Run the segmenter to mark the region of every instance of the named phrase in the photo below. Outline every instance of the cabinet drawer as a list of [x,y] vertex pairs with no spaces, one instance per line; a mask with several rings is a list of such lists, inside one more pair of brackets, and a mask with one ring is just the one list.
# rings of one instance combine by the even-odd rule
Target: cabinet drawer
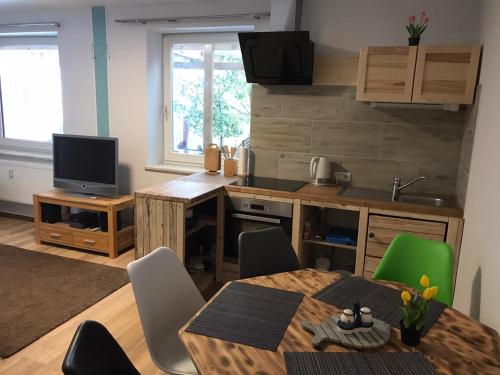
[[368,279],[372,279],[373,275],[373,272],[364,271],[363,276],[364,278]]
[[73,241],[73,237],[72,233],[58,228],[50,228],[40,227],[40,239],[43,241],[54,242],[64,244],[68,244],[70,245]]
[[379,258],[367,256],[365,256],[365,260],[364,271],[366,273],[373,273],[376,269],[381,259]]
[[444,223],[402,218],[381,216],[375,215],[370,215],[369,220],[369,226],[387,229],[394,229],[405,232],[420,233],[439,235],[444,237],[446,230],[446,224]]
[[73,244],[78,247],[81,247],[98,251],[103,251],[107,253],[108,251],[108,237],[99,235],[92,233],[85,234],[79,233],[75,233],[73,236]]
[[388,244],[375,242],[367,242],[366,249],[366,255],[369,256],[377,257],[382,258],[385,253],[388,247]]
[[389,229],[374,227],[369,226],[368,231],[368,235],[367,242],[375,242],[389,245],[397,235],[401,233],[407,233],[424,238],[439,241],[444,241],[444,235],[440,235],[424,233],[414,232],[402,229]]

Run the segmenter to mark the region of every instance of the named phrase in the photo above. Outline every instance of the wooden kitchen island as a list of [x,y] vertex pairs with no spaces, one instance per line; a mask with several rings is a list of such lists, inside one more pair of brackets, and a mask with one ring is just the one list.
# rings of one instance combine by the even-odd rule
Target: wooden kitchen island
[[[344,197],[337,195],[341,188],[337,186],[317,186],[307,184],[296,192],[287,192],[230,185],[237,178],[228,178],[221,175],[210,175],[203,173],[197,173],[135,192],[136,258],[144,256],[160,246],[166,246],[174,250],[182,261],[186,263],[185,244],[186,238],[196,230],[206,225],[216,226],[216,249],[215,275],[217,281],[227,281],[234,278],[234,268],[229,270],[223,259],[224,245],[224,206],[225,196],[252,198],[262,200],[287,202],[293,204],[292,244],[304,266],[311,266],[310,248],[319,246],[343,248],[355,252],[355,274],[370,278],[392,239],[399,233],[404,232],[445,242],[451,245],[455,254],[455,274],[457,269],[463,226],[462,211],[455,208],[435,207],[406,203]],[[309,213],[318,209],[323,209],[352,214],[356,221],[357,241],[355,246],[343,246],[312,239],[306,240],[302,238],[304,222]],[[186,211],[212,199],[217,201],[217,209],[212,217],[201,219],[194,229],[186,230]]]

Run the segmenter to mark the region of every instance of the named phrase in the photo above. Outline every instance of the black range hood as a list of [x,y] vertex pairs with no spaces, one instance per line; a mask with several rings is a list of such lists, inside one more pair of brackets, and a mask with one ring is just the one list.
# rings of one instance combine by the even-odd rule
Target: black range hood
[[247,82],[252,83],[258,83],[264,85],[312,85],[314,53],[314,44],[310,39],[308,31],[292,31],[288,32],[262,32],[238,33]]

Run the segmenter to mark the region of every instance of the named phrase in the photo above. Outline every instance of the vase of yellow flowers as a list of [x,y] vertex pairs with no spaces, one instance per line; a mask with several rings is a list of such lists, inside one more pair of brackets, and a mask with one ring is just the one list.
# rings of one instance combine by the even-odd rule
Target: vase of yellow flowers
[[420,343],[420,339],[429,302],[438,294],[438,286],[430,286],[430,278],[426,275],[422,275],[419,282],[423,289],[420,295],[417,293],[414,297],[407,291],[403,291],[401,294],[401,298],[403,303],[400,307],[403,314],[403,318],[400,322],[401,334],[401,341],[405,344],[412,347],[416,346]]

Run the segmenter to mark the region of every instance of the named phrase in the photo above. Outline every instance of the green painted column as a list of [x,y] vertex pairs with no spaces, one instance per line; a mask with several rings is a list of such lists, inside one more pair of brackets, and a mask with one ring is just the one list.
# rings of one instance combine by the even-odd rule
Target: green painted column
[[106,20],[105,7],[101,6],[97,7],[92,7],[92,22],[93,38],[94,60],[95,78],[96,100],[97,124],[97,132],[98,136],[109,136],[109,114],[108,91],[108,66]]

